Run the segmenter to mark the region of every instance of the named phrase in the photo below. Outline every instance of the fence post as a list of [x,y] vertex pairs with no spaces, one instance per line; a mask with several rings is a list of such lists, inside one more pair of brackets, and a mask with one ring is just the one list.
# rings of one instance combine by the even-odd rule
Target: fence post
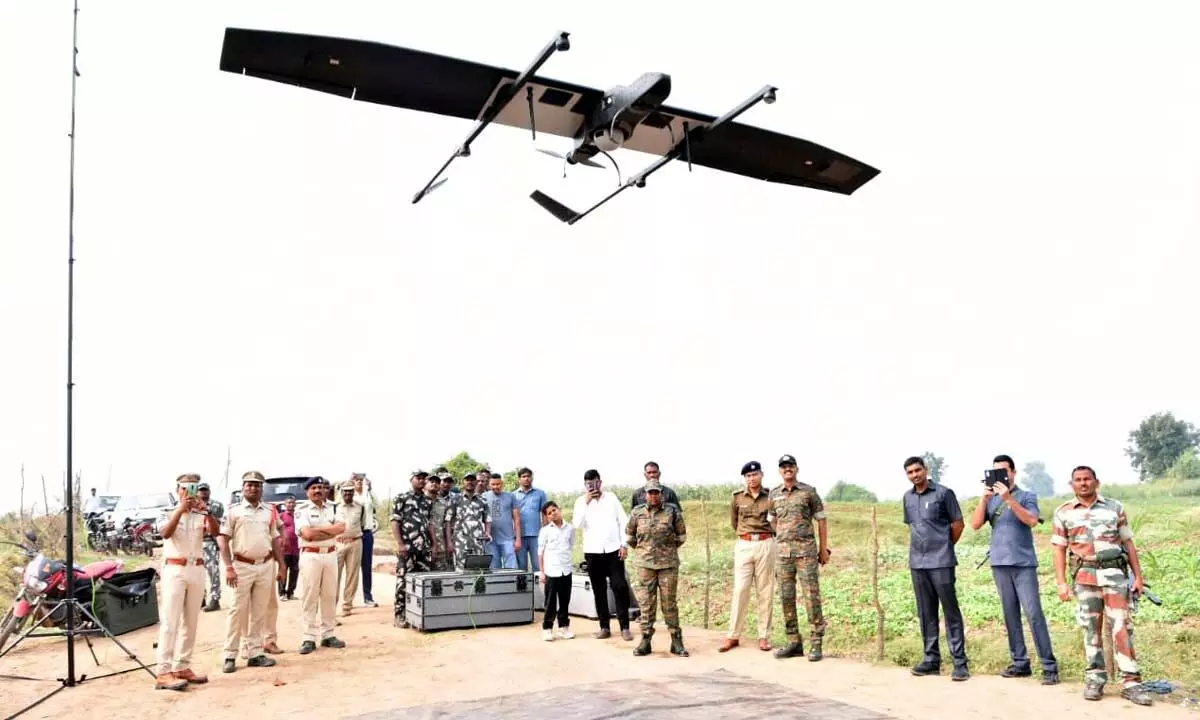
[[711,577],[711,543],[710,524],[706,504],[707,488],[701,494],[701,510],[704,526],[705,564],[705,575],[703,609],[703,627],[707,630],[710,625],[710,599]]
[[877,616],[876,628],[877,660],[882,661],[885,656],[885,614],[880,600],[878,579],[879,569],[879,539],[877,519],[877,508],[873,506],[871,513],[872,541],[872,564],[871,579],[874,604]]

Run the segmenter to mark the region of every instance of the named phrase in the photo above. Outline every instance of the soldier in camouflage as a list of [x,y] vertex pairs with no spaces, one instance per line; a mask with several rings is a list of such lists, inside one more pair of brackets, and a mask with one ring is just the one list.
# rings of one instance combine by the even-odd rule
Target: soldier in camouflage
[[449,526],[447,522],[449,506],[449,499],[443,497],[441,492],[442,478],[435,476],[430,476],[426,482],[425,491],[426,496],[430,502],[429,525],[429,532],[431,540],[431,568],[435,571],[447,571],[453,569],[453,564],[450,554],[451,545],[448,532]]
[[[1143,686],[1134,647],[1131,607],[1143,590],[1143,576],[1130,525],[1122,503],[1098,494],[1099,481],[1092,467],[1080,466],[1073,470],[1071,483],[1075,498],[1058,507],[1053,514],[1051,540],[1060,601],[1076,600],[1078,621],[1084,627],[1084,644],[1087,663],[1084,699],[1100,700],[1108,679],[1103,651],[1102,618],[1107,618],[1111,632],[1114,658],[1122,677],[1121,697],[1139,705],[1150,706],[1154,701]],[[1071,583],[1067,576],[1068,551],[1071,557]]]
[[398,548],[394,613],[394,623],[396,627],[406,628],[410,626],[406,619],[405,579],[409,572],[422,572],[431,570],[429,523],[431,503],[424,490],[428,473],[418,470],[411,475],[411,490],[396,496],[392,502],[391,522],[392,532]]
[[484,553],[484,538],[486,534],[489,515],[489,508],[487,503],[476,490],[478,486],[476,475],[470,474],[464,478],[462,493],[458,494],[451,510],[450,523],[453,535],[453,556],[456,569],[461,570],[465,569],[465,558],[469,555],[478,555]]
[[[827,563],[830,556],[826,518],[823,503],[814,487],[797,481],[797,463],[792,455],[782,455],[778,464],[783,483],[770,491],[768,504],[769,520],[774,531],[778,550],[775,580],[779,586],[788,644],[775,652],[775,657],[782,659],[804,655],[797,614],[797,582],[801,585],[810,631],[810,648],[808,659],[814,662],[823,659],[822,646],[826,623],[823,615],[819,579],[819,566]],[[814,520],[817,524],[816,533],[813,526]]]
[[656,476],[645,483],[646,503],[633,508],[625,531],[629,547],[633,549],[635,570],[637,574],[634,588],[640,609],[639,619],[642,635],[641,643],[633,650],[636,657],[650,654],[657,602],[661,600],[664,620],[671,635],[670,652],[681,657],[690,656],[683,644],[677,602],[679,558],[678,549],[686,541],[686,527],[679,506],[663,502],[662,486]]
[[[206,532],[203,541],[203,556],[205,568],[208,576],[209,588],[208,602],[202,607],[205,612],[220,610],[221,589],[220,554],[216,535],[211,535]],[[208,504],[210,515],[220,523],[224,514],[224,505],[218,501],[212,500],[210,486],[206,483],[199,483],[197,490],[197,494],[202,501]]]

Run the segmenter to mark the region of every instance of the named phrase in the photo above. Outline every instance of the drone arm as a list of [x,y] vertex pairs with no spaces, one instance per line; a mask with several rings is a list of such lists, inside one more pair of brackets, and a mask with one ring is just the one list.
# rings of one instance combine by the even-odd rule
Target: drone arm
[[466,139],[455,151],[428,183],[412,199],[413,204],[418,202],[433,189],[438,180],[456,157],[469,157],[471,144],[508,104],[528,83],[555,52],[570,50],[569,33],[560,31],[542,50],[536,59],[510,84],[501,91],[483,113]]
[[731,121],[764,100],[769,104],[774,102],[777,88],[767,84],[755,94],[705,127],[694,127],[688,130],[669,152],[639,173],[631,177],[622,185],[582,213],[577,213],[537,190],[531,197],[556,217],[571,226],[601,207],[631,186],[644,187],[646,178],[658,170],[680,157],[683,152],[687,151],[690,160],[690,143],[694,134],[698,140],[702,135]]

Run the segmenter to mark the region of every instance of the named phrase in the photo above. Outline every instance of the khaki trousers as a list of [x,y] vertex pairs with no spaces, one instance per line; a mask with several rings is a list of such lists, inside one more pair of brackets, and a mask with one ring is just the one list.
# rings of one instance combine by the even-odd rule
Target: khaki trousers
[[757,626],[759,639],[769,639],[773,625],[774,573],[777,556],[776,542],[769,538],[764,540],[736,540],[734,550],[734,586],[730,613],[731,627],[728,637],[732,639],[740,639],[744,629],[747,610],[749,606],[751,587],[754,586],[757,603]]
[[333,552],[316,553],[312,552],[301,552],[299,560],[299,581],[302,606],[303,628],[302,641],[318,642],[332,636],[335,625],[335,608],[338,593],[337,582],[337,558]]
[[161,592],[160,621],[156,657],[159,675],[189,668],[196,638],[199,613],[205,599],[207,574],[204,565],[174,565],[164,562],[161,571],[160,588]]
[[[263,627],[263,636],[261,643],[264,648],[277,643],[277,624],[279,601],[276,588],[267,595],[267,605]],[[241,641],[240,655],[244,658],[252,657],[249,653],[249,638],[244,636]],[[272,578],[277,577],[278,565],[271,559],[266,564],[272,568],[271,574]]]
[[234,591],[234,601],[227,614],[223,659],[236,659],[239,648],[244,637],[247,656],[253,658],[263,654],[263,640],[264,628],[270,596],[275,593],[274,561],[258,564],[248,564],[234,559],[233,567],[238,583]]
[[351,542],[339,543],[337,554],[338,574],[342,595],[342,613],[348,613],[352,610],[353,601],[357,592],[360,578],[363,545],[361,540],[356,540]]

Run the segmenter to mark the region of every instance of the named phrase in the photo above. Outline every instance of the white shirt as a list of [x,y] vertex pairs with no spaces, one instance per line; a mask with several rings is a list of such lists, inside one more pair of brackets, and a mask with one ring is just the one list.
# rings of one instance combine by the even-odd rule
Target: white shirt
[[84,507],[84,513],[99,512],[102,508],[102,499],[98,496],[89,496]]
[[367,489],[365,493],[355,493],[354,497],[354,501],[362,505],[366,508],[366,517],[363,530],[367,532],[375,532],[378,528],[378,520],[376,514],[376,504],[372,489]]
[[575,531],[571,524],[565,521],[559,527],[553,523],[549,523],[542,527],[538,536],[537,550],[542,559],[541,569],[547,577],[563,577],[573,573],[572,556],[575,538]]
[[571,519],[571,525],[583,532],[583,547],[585,554],[601,554],[615,552],[626,546],[625,530],[628,518],[617,496],[610,491],[603,491],[600,498],[589,503],[586,493],[576,500]]

